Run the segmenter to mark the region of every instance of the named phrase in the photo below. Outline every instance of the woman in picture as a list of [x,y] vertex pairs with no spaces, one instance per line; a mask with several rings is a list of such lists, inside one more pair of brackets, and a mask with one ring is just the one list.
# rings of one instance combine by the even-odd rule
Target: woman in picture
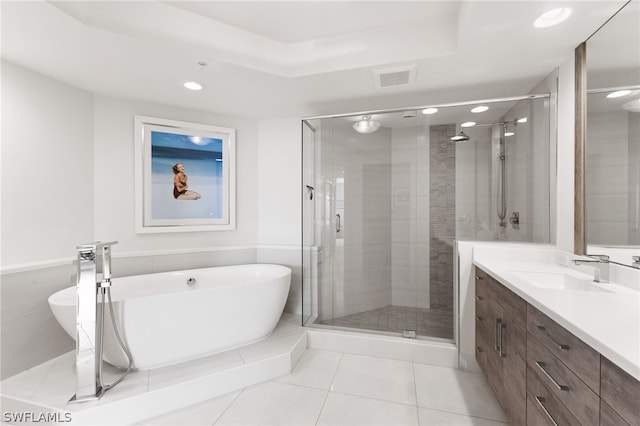
[[175,199],[186,200],[198,200],[202,197],[199,193],[189,190],[187,183],[188,178],[185,172],[184,165],[181,163],[177,163],[173,166],[174,178],[174,182],[173,195]]

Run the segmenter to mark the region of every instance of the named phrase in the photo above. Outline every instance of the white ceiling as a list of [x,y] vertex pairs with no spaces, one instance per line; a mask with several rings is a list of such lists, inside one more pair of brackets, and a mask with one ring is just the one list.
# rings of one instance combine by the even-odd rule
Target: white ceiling
[[[556,67],[570,58],[574,49],[624,4],[626,0],[580,1],[475,1],[145,1],[1,2],[2,56],[13,62],[94,93],[151,101],[223,114],[268,118],[329,114],[525,94]],[[413,64],[417,65],[416,80],[410,85],[380,89],[375,86],[373,70]],[[556,27],[538,30],[532,24],[541,13],[561,5],[573,8],[571,19]],[[206,86],[201,92],[186,92],[181,83],[192,79]]]

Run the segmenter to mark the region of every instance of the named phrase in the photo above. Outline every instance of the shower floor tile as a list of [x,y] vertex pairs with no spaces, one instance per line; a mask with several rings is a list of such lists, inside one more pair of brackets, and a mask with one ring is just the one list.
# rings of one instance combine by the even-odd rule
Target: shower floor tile
[[446,310],[417,308],[391,305],[385,307],[349,315],[330,320],[318,321],[319,324],[350,328],[372,330],[396,333],[401,333],[405,330],[412,330],[421,336],[426,336],[449,339],[453,339],[453,312]]

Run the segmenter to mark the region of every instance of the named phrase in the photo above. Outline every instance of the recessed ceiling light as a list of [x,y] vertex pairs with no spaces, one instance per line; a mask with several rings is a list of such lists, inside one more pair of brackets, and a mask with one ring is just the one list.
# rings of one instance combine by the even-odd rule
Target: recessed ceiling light
[[519,119],[516,121],[519,123],[526,123],[528,121],[527,117],[524,117]]
[[479,113],[487,111],[490,108],[486,106],[477,106],[470,111],[473,113]]
[[422,113],[426,115],[433,114],[437,112],[438,112],[438,108],[425,108],[427,109],[423,109]]
[[505,132],[505,136],[507,137],[512,136],[515,134],[512,132]]
[[466,122],[461,124],[461,127],[471,127],[476,125],[476,122],[475,122],[469,121],[471,122]]
[[610,98],[617,98],[625,96],[631,93],[631,90],[618,90],[620,91],[615,91],[611,93],[610,93],[605,97]]
[[188,81],[184,83],[184,87],[190,90],[192,90],[197,91],[202,89],[203,87],[202,85],[194,81]]
[[558,24],[566,20],[571,15],[572,11],[570,8],[557,8],[544,13],[535,20],[534,25],[537,28],[545,28],[553,26]]

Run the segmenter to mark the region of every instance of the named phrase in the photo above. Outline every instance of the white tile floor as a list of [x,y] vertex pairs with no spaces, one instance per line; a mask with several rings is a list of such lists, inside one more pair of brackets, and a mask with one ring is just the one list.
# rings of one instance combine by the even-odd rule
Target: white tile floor
[[193,406],[138,423],[145,426],[149,425],[483,425],[504,425],[505,418],[483,375],[449,368],[320,350],[307,349],[293,371],[287,375],[197,404]]

